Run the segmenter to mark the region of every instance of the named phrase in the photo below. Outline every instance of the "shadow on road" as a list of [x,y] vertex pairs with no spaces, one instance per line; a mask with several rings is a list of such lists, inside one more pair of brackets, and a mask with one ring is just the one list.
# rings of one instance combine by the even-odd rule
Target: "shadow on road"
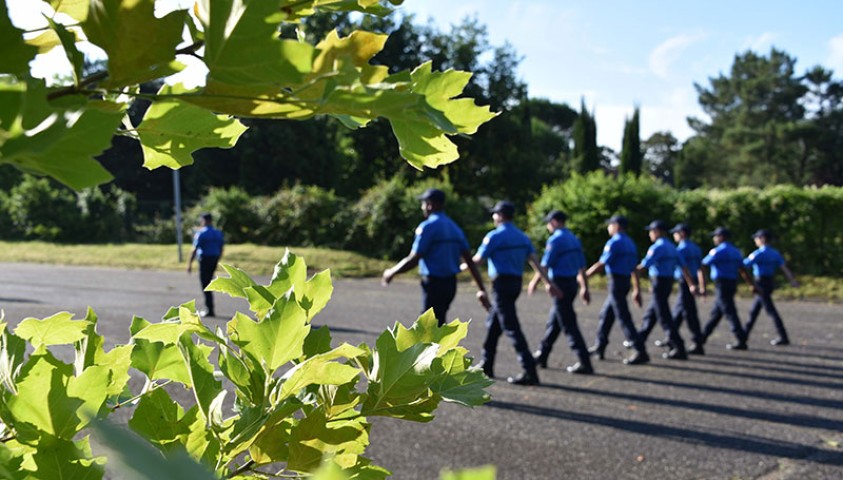
[[0,297],[0,304],[5,303],[10,303],[33,304],[43,304],[43,302],[38,300],[26,298],[6,298]]
[[[768,382],[781,383],[826,389],[843,390],[843,384],[830,382],[826,380],[821,380],[813,381],[808,379],[773,375],[767,375],[751,373],[744,370],[736,371],[720,370],[701,368],[691,364],[680,366],[661,364],[652,364],[650,368],[657,368],[675,370],[678,372],[687,372],[691,367],[695,373],[707,373],[709,374],[737,378],[741,380],[749,379]],[[745,369],[758,367],[749,367],[735,363],[723,362],[720,364],[731,365],[733,368],[738,367]],[[798,375],[805,376],[807,372],[793,372]],[[841,376],[829,376],[838,380]]]
[[[783,441],[776,441],[751,437],[709,432],[627,419],[614,418],[579,412],[573,412],[519,403],[498,401],[494,400],[485,405],[495,408],[593,425],[600,425],[635,433],[656,436],[687,443],[693,443],[722,449],[737,450],[760,455],[781,457],[843,467],[843,455],[814,447]],[[677,402],[691,404],[695,402]]]

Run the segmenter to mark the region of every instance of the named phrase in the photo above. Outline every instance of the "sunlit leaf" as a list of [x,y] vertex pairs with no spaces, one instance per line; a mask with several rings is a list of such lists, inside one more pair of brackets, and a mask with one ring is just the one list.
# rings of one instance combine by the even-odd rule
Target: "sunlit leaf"
[[186,16],[186,10],[173,11],[162,18],[156,18],[154,14],[154,0],[91,0],[89,13],[82,26],[88,40],[105,50],[108,56],[108,84],[114,86],[123,86],[136,84],[176,73],[180,67],[175,63],[176,47],[181,42]]
[[221,383],[217,381],[214,375],[214,369],[208,359],[211,349],[210,347],[194,344],[189,338],[183,337],[179,344],[192,384],[192,388],[195,400],[200,410],[206,419],[211,419],[211,406],[214,401],[221,392],[222,388]]
[[47,20],[50,26],[56,34],[65,52],[65,54],[73,69],[74,80],[77,85],[82,81],[84,64],[84,55],[77,49],[76,44],[77,39],[74,33],[65,28],[62,24],[56,22],[48,18]]
[[221,277],[217,277],[206,287],[206,291],[215,291],[227,294],[232,297],[246,298],[245,289],[256,285],[255,281],[247,274],[238,268],[225,264],[220,264],[220,266],[229,276],[229,278]]
[[49,2],[56,12],[66,14],[80,22],[84,21],[87,17],[89,5],[90,4],[89,0],[49,0]]
[[468,323],[455,320],[448,324],[440,327],[431,309],[420,316],[410,329],[405,328],[401,323],[395,325],[395,334],[397,349],[402,350],[419,343],[434,343],[439,345],[441,355],[455,347],[466,337],[468,330]]
[[311,328],[306,323],[306,316],[304,311],[295,301],[281,298],[276,303],[269,315],[260,322],[256,322],[244,315],[238,313],[228,324],[228,333],[234,343],[271,373],[286,363],[302,355],[304,341]]
[[21,338],[30,342],[36,349],[41,346],[74,344],[84,338],[88,322],[73,319],[73,314],[66,312],[62,312],[43,319],[28,318],[20,322],[14,333]]
[[432,363],[431,372],[439,377],[431,385],[431,391],[441,396],[443,400],[460,404],[467,407],[482,405],[490,400],[490,396],[484,389],[492,385],[494,381],[485,376],[479,368],[469,369],[470,362],[461,351],[455,349],[450,351],[440,358],[435,359]]
[[192,152],[205,147],[232,148],[239,137],[247,128],[234,118],[214,114],[204,109],[165,97],[185,92],[183,87],[164,85],[158,93],[166,98],[157,101],[148,109],[141,124],[137,129],[144,155],[144,166],[149,169],[165,166],[176,169],[193,163]]

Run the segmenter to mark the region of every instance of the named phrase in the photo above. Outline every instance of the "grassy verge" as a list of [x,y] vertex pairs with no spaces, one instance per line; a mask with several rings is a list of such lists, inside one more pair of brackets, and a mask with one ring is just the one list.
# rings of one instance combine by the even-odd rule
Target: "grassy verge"
[[[126,244],[88,245],[65,245],[42,242],[0,242],[0,261],[96,266],[119,268],[161,270],[180,270],[186,268],[186,262],[178,263],[177,247],[172,245]],[[330,269],[334,276],[347,278],[378,277],[392,262],[367,257],[356,253],[319,248],[290,247],[293,252],[304,257],[309,267],[316,271]],[[242,244],[226,246],[223,262],[234,265],[254,275],[270,275],[273,267],[284,254],[285,247],[274,247]],[[775,294],[775,298],[797,300],[815,300],[833,302],[843,302],[843,279],[829,277],[799,276],[800,286],[795,288],[783,285]],[[605,280],[602,275],[590,280],[591,288],[605,289]],[[738,294],[747,297],[752,295],[750,289],[743,285]],[[190,251],[190,245],[183,248],[185,262]],[[644,281],[641,289],[646,289],[648,284]],[[464,274],[462,280],[466,280],[470,277]]]
[[[42,242],[0,242],[0,261],[112,267],[117,268],[159,270],[185,270],[191,247],[187,245],[183,247],[183,260],[180,264],[176,245],[122,244],[88,245],[65,245]],[[304,257],[310,269],[318,271],[330,269],[333,275],[339,277],[371,277],[380,276],[384,269],[390,266],[390,262],[366,257],[357,253],[318,248],[290,247],[292,252]],[[253,275],[271,275],[274,266],[284,254],[286,248],[241,244],[226,246],[222,262],[234,265]]]

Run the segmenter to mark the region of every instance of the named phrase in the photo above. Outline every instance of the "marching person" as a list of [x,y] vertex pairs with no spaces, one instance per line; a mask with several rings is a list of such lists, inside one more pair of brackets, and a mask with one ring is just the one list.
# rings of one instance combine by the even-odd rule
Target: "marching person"
[[683,340],[679,334],[677,325],[673,321],[669,305],[669,296],[672,290],[675,270],[679,268],[684,270],[683,275],[688,277],[687,269],[681,264],[675,246],[666,237],[668,229],[667,224],[660,220],[654,220],[646,228],[652,244],[637,268],[640,271],[648,271],[653,297],[643,317],[642,329],[639,333],[642,343],[646,341],[648,335],[657,319],[661,325],[666,335],[668,345],[670,349],[661,356],[666,359],[687,360],[687,354]]
[[536,368],[536,364],[521,328],[517,315],[515,303],[522,289],[523,269],[526,260],[550,287],[550,294],[555,297],[563,296],[555,284],[552,284],[534,254],[534,248],[529,238],[512,223],[515,211],[514,205],[506,200],[497,203],[491,211],[493,220],[496,228],[487,233],[472,260],[475,264],[486,260],[489,275],[492,280],[493,306],[486,321],[487,334],[483,344],[482,359],[482,368],[488,377],[494,377],[494,363],[498,340],[502,333],[508,335],[515,349],[524,372],[516,377],[509,377],[507,382],[518,385],[536,385],[540,383]]
[[215,317],[215,313],[213,293],[204,289],[211,283],[214,272],[223,253],[224,243],[224,237],[222,232],[214,227],[211,213],[205,213],[200,216],[200,229],[194,234],[193,247],[188,261],[187,274],[192,273],[193,260],[198,258],[199,266],[199,277],[204,295],[206,308],[198,313],[203,317]]
[[747,340],[752,329],[763,307],[772,320],[779,336],[769,342],[776,347],[789,345],[790,341],[782,320],[773,302],[772,295],[775,288],[774,275],[779,268],[783,271],[791,286],[797,287],[798,283],[779,252],[768,244],[772,241],[773,235],[769,230],[762,229],[755,232],[752,237],[757,248],[743,262],[747,268],[752,268],[756,289],[755,297],[749,315],[749,319],[745,327]]
[[[679,223],[671,230],[674,240],[677,244],[677,252],[690,277],[691,283],[687,280],[680,267],[677,268],[674,276],[679,283],[679,291],[672,314],[676,329],[680,329],[683,319],[687,321],[688,328],[691,333],[691,339],[693,343],[688,351],[689,354],[704,355],[703,339],[696,302],[695,293],[704,296],[705,292],[702,288],[704,282],[700,279],[702,275],[700,270],[702,258],[701,250],[697,244],[690,239],[691,230],[690,226],[684,223]],[[696,292],[692,290],[695,283],[697,287]]]
[[422,301],[422,313],[431,308],[440,326],[446,323],[448,309],[455,296],[457,287],[456,274],[460,272],[460,258],[466,261],[469,270],[478,288],[478,299],[487,311],[490,307],[479,271],[471,260],[470,248],[464,233],[457,224],[444,213],[445,194],[442,190],[430,188],[418,197],[425,220],[420,223],[415,231],[415,237],[410,253],[395,265],[383,272],[382,283],[386,287],[396,275],[407,271],[418,265],[421,277]]
[[635,350],[635,354],[623,360],[623,364],[632,365],[643,364],[650,361],[644,343],[639,336],[631,317],[626,297],[632,284],[634,302],[640,307],[641,301],[638,278],[636,270],[637,258],[637,249],[634,243],[625,233],[628,223],[627,218],[621,215],[614,215],[606,221],[608,234],[611,238],[606,242],[601,258],[586,271],[587,278],[604,269],[608,278],[608,295],[600,313],[600,320],[595,344],[588,351],[602,360],[608,343],[608,335],[616,317],[628,341]]
[[[549,354],[561,331],[566,334],[570,348],[577,356],[578,362],[566,368],[569,373],[580,374],[592,374],[593,369],[587,348],[577,322],[577,317],[573,305],[578,290],[583,303],[589,305],[590,295],[587,280],[585,276],[585,259],[580,240],[566,227],[567,216],[563,211],[553,210],[543,218],[547,228],[551,235],[547,241],[541,264],[547,270],[549,278],[562,293],[562,297],[553,297],[553,302],[546,328],[546,332],[534,357],[539,367],[546,368]],[[537,272],[529,283],[527,293],[532,296],[542,276]]]
[[[716,294],[716,299],[711,311],[709,320],[703,330],[703,341],[707,340],[721,319],[725,315],[731,324],[732,331],[736,339],[735,343],[727,344],[727,348],[734,350],[744,350],[748,349],[746,341],[747,337],[738,317],[734,299],[737,289],[737,278],[739,274],[754,291],[755,287],[743,267],[743,256],[738,248],[730,242],[731,233],[726,227],[718,227],[711,233],[715,245],[702,260],[702,265],[710,269],[710,277],[715,284]],[[704,292],[704,283],[701,283],[701,288]]]

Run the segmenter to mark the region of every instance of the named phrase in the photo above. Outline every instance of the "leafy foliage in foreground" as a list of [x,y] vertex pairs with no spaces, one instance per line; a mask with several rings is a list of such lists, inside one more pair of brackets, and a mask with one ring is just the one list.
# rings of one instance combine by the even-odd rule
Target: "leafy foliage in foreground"
[[[212,328],[202,322],[192,301],[172,308],[156,324],[135,316],[131,325],[132,342],[105,350],[106,340],[97,333],[97,316],[90,309],[83,320],[63,311],[45,319],[26,318],[12,330],[7,322],[0,322],[0,436],[0,475],[8,479],[102,478],[106,467],[141,472],[140,478],[264,478],[268,475],[308,476],[319,471],[319,478],[378,479],[390,473],[363,456],[371,433],[367,417],[382,416],[427,423],[442,400],[471,407],[489,400],[484,389],[491,384],[460,346],[469,325],[457,320],[440,328],[430,311],[409,328],[399,324],[380,335],[374,346],[333,345],[328,327],[313,329],[310,321],[326,306],[333,289],[328,270],[307,278],[305,260],[287,251],[267,285],[259,285],[243,271],[224,264],[228,278],[218,278],[207,288],[247,300],[250,313],[237,312],[224,328]],[[132,408],[127,432],[102,421],[120,408]],[[64,363],[53,349],[72,345],[73,363]],[[143,377],[143,385],[135,392],[129,382],[131,375]]]
[[[115,133],[140,141],[146,168],[179,167],[193,163],[192,152],[205,147],[231,148],[247,129],[235,116],[300,120],[330,114],[351,129],[363,127],[380,116],[388,120],[403,157],[416,168],[435,167],[455,161],[459,155],[449,136],[475,133],[478,127],[495,116],[487,107],[477,107],[471,98],[459,98],[472,74],[458,71],[434,72],[429,62],[412,69],[390,74],[387,66],[372,65],[369,61],[383,49],[387,36],[359,30],[342,37],[332,31],[316,44],[308,43],[300,30],[297,39],[279,37],[282,25],[298,25],[303,17],[340,10],[383,15],[402,0],[361,0],[355,1],[289,0],[234,2],[199,0],[191,10],[178,10],[156,17],[154,0],[92,0],[88,2],[48,2],[54,10],[40,36],[34,37],[10,24],[5,1],[0,6],[3,46],[0,50],[0,161],[31,173],[50,176],[77,190],[108,181],[112,176],[93,158],[109,146]],[[31,76],[29,63],[36,55],[61,48],[73,67],[73,82],[53,87]],[[207,68],[203,86],[165,85],[153,94],[141,92],[140,84],[163,79],[185,69],[187,57]],[[85,76],[84,57],[77,45],[85,38],[107,54],[107,69]],[[133,124],[125,112],[138,98],[151,103],[139,124]]]

